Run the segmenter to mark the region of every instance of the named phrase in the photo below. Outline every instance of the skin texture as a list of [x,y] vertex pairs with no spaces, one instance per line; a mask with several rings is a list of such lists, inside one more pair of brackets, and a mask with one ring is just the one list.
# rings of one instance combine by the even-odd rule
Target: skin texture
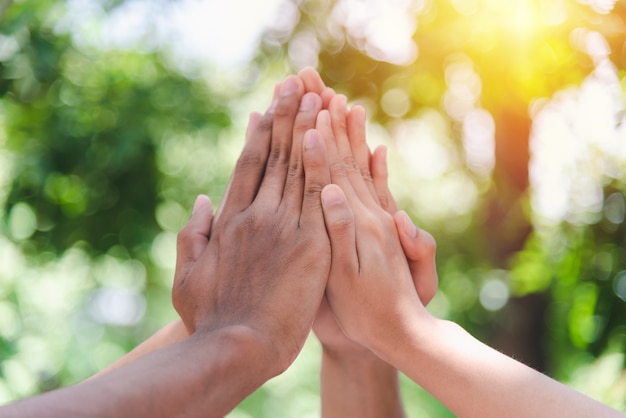
[[323,137],[313,129],[321,101],[319,95],[311,94],[303,101],[304,89],[299,77],[290,77],[282,83],[274,102],[252,130],[232,176],[231,191],[223,203],[219,219],[213,219],[210,200],[199,197],[190,221],[179,235],[177,269],[173,291],[174,304],[191,336],[169,346],[149,352],[164,341],[156,338],[143,356],[132,362],[81,384],[1,407],[0,414],[4,417],[42,416],[55,417],[80,416],[159,416],[221,417],[267,380],[285,370],[296,356],[309,332],[324,293],[330,265],[330,249],[328,235],[324,232],[335,227],[324,223],[319,192],[330,180]]

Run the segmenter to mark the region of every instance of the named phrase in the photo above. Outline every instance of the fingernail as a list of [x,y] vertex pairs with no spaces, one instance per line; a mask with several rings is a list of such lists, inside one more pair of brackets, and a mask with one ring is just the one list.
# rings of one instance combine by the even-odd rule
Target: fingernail
[[305,95],[302,99],[300,106],[300,111],[307,111],[312,110],[315,106],[316,102],[315,97],[315,95],[310,93]]
[[194,203],[192,211],[192,215],[196,213],[200,208],[202,206],[208,202],[210,202],[210,198],[208,196],[204,195],[198,195]]
[[330,129],[331,124],[330,115],[328,110],[324,109],[318,113],[316,124],[316,127],[320,128],[320,126],[324,127],[328,127]]
[[356,105],[351,111],[356,112],[358,118],[357,121],[358,123],[364,125],[365,123],[366,117],[366,112],[364,107],[360,105]]
[[304,146],[306,150],[309,150],[313,148],[318,144],[320,139],[318,131],[314,130],[310,130],[306,132],[304,140]]
[[418,231],[416,226],[415,226],[406,212],[402,211],[402,212],[404,219],[404,226],[405,232],[409,237],[413,239],[416,238],[417,234]]
[[341,189],[336,185],[331,184],[322,190],[322,201],[325,207],[330,207],[343,204],[345,201],[345,197]]
[[282,96],[284,96],[292,94],[296,92],[298,88],[298,85],[294,79],[290,77],[283,83],[281,87],[280,94]]

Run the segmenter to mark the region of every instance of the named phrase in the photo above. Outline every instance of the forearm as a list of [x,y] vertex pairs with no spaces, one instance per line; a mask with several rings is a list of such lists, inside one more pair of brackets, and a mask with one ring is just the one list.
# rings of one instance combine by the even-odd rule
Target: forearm
[[112,372],[76,386],[59,390],[13,404],[0,409],[0,415],[7,418],[29,416],[65,417],[70,416],[140,416],[163,417],[173,416],[204,417],[222,417],[275,373],[265,351],[258,349],[248,330],[234,328],[212,332],[206,335],[195,334],[181,342],[154,352]]
[[322,359],[321,384],[322,418],[344,417],[348,416],[401,418],[405,416],[403,410],[399,389],[398,374],[397,370],[371,353],[338,353],[324,350]]
[[97,377],[110,372],[134,361],[148,354],[181,341],[188,337],[189,335],[181,320],[177,320],[168,324],[159,330],[128,353],[115,362],[91,377],[90,379]]
[[394,353],[388,350],[392,362],[413,380],[436,397],[455,414],[460,417],[540,417],[567,416],[571,418],[596,416],[609,417],[623,417],[620,413],[526,366],[480,342],[454,323],[434,319],[427,321],[427,326],[415,327],[421,330],[412,333],[405,343],[397,345]]

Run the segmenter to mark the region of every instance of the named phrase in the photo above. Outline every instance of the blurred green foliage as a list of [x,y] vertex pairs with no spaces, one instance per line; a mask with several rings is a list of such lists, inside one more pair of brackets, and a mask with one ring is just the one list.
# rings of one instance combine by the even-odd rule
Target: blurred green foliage
[[224,134],[231,125],[231,116],[220,95],[211,91],[201,78],[190,79],[177,72],[157,53],[97,49],[73,45],[70,35],[57,28],[65,3],[26,1],[9,5],[0,21],[0,136],[2,159],[2,260],[0,269],[2,326],[0,342],[3,364],[0,383],[0,399],[4,401],[65,385],[88,376],[136,345],[159,325],[174,317],[169,296],[174,258],[175,234],[184,223],[197,193],[210,193],[215,198],[226,188],[229,161],[222,161]]
[[[571,186],[566,214],[547,219],[537,202],[538,179],[552,174],[545,166],[530,170],[538,159],[540,114],[558,104],[560,91],[578,92],[609,63],[617,82],[610,86],[623,111],[626,81],[624,54],[626,2],[618,1],[610,12],[602,13],[579,1],[464,1],[362,2],[346,0],[286,1],[276,24],[265,34],[258,55],[248,69],[258,88],[306,65],[316,65],[329,86],[366,105],[370,117],[369,142],[389,146],[392,189],[402,207],[437,239],[440,291],[429,307],[435,314],[458,322],[484,341],[622,410],[626,410],[626,379],[624,369],[626,337],[626,240],[624,209],[626,155],[602,148],[600,135],[586,133],[568,111],[587,96],[570,94],[561,110],[576,141],[591,137],[594,142],[568,173]],[[196,194],[207,193],[218,203],[242,138],[243,126],[232,126],[245,92],[225,93],[209,81],[220,75],[183,75],[162,51],[101,49],[77,42],[60,28],[66,2],[0,1],[0,361],[0,403],[79,381],[115,360],[175,315],[168,296],[173,272],[175,234],[185,221]],[[317,416],[319,412],[319,347],[312,337],[293,367],[248,398],[231,416]],[[402,388],[408,416],[452,416],[437,401],[403,377]],[[400,52],[381,43],[372,27],[395,6],[387,26],[404,34],[391,42],[407,46]],[[589,189],[576,187],[586,169],[596,174],[591,183],[600,191],[599,205],[575,206]],[[624,141],[623,115],[617,105],[605,131]],[[596,48],[581,46],[577,38],[591,39],[599,33],[608,50],[603,56]],[[476,132],[494,143],[475,152],[468,144],[468,136]],[[564,143],[557,159],[565,159],[577,144]],[[125,2],[101,2],[113,9]],[[553,134],[541,137],[549,142],[559,139]]]

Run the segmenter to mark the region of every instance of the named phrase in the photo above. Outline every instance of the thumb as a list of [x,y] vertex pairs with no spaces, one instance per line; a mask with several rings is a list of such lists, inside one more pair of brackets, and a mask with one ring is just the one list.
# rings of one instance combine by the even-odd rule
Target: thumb
[[415,288],[423,304],[426,305],[431,301],[437,291],[438,281],[435,256],[436,252],[436,242],[432,235],[426,231],[416,227],[411,220],[405,211],[399,211],[394,214],[394,219],[400,240],[402,246],[406,256],[413,280]]
[[202,253],[206,247],[209,241],[208,236],[211,229],[213,218],[213,206],[209,197],[205,195],[199,195],[196,199],[193,208],[191,218],[178,234],[177,243],[177,258],[179,262],[186,262],[195,261]]
[[340,271],[358,271],[358,263],[356,249],[355,226],[353,214],[342,189],[338,186],[334,184],[329,184],[322,189],[321,196],[324,219],[331,246],[331,271],[337,269]]

